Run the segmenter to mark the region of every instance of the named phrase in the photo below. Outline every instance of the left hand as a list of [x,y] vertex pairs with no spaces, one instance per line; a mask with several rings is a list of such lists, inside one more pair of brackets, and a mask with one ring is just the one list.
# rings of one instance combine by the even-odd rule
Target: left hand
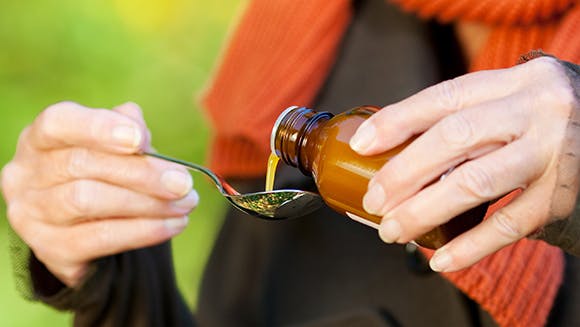
[[[351,148],[363,155],[378,154],[400,144],[413,135],[422,134],[398,155],[385,164],[370,181],[363,203],[367,212],[384,217],[378,232],[385,242],[406,243],[442,224],[461,213],[480,204],[500,197],[515,189],[523,189],[521,195],[474,228],[457,237],[436,252],[431,261],[431,267],[437,271],[454,271],[470,266],[486,256],[530,234],[555,220],[569,217],[575,205],[579,178],[577,144],[578,124],[570,122],[579,108],[570,79],[562,65],[554,58],[542,57],[508,69],[482,71],[465,75],[430,87],[398,103],[385,107],[361,125],[351,140]],[[453,170],[444,180],[429,184],[454,166]],[[565,167],[566,156],[574,156],[571,166]],[[570,145],[570,128],[575,128],[573,143],[577,145]]]

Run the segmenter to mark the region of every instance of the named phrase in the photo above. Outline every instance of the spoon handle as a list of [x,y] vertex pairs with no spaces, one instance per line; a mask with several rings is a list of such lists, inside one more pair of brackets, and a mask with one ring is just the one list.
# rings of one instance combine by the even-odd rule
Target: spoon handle
[[220,192],[233,206],[251,215],[266,219],[275,219],[277,220],[301,216],[311,212],[321,206],[323,202],[320,196],[311,192],[296,190],[278,190],[270,192],[260,192],[240,194],[221,177],[209,169],[200,165],[156,153],[148,152],[142,153],[148,156],[175,163],[183,166],[191,170],[197,171],[206,175],[213,181]]
[[209,177],[215,184],[221,192],[230,195],[234,195],[239,194],[236,190],[231,187],[227,182],[213,172],[207,168],[200,165],[188,162],[183,160],[170,157],[158,153],[148,152],[143,152],[143,154],[149,156],[157,158],[163,160],[179,164],[188,168],[202,173]]

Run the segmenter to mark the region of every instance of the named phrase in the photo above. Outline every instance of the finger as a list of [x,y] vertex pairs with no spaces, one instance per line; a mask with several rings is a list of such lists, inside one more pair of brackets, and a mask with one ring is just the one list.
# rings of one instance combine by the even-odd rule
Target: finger
[[79,225],[69,231],[68,235],[73,239],[73,244],[78,244],[81,253],[85,255],[78,259],[85,260],[91,260],[100,257],[155,245],[167,240],[180,233],[184,230],[189,221],[187,216],[182,217],[162,219],[150,219],[142,218],[98,221]]
[[445,272],[456,271],[471,266],[483,258],[497,251],[502,248],[523,238],[545,224],[548,217],[548,205],[545,192],[539,184],[534,184],[509,204],[496,212],[490,217],[471,230],[457,237],[443,247],[436,251],[430,262],[432,270]]
[[91,180],[77,180],[44,190],[31,191],[26,194],[26,203],[44,203],[49,204],[42,207],[43,213],[41,218],[52,224],[63,225],[68,225],[94,219],[113,217],[171,217],[187,215],[198,204],[198,195],[194,190],[181,199],[173,201],[165,201],[109,184]]
[[141,107],[137,104],[132,102],[127,102],[125,103],[120,105],[113,108],[112,110],[114,111],[122,114],[133,119],[138,122],[144,126],[146,125],[143,115]]
[[[66,267],[90,261],[101,257],[158,244],[167,240],[183,231],[188,223],[188,216],[155,219],[145,218],[122,218],[92,221],[72,226],[52,226],[37,224],[34,228],[39,232],[36,240],[32,240],[30,244],[37,257],[42,261],[50,264],[54,270],[61,270]],[[43,244],[51,244],[51,246],[39,246]]]
[[179,165],[147,156],[133,155],[117,155],[104,152],[91,151],[85,148],[73,147],[49,152],[39,164],[45,169],[37,169],[40,175],[35,182],[40,187],[49,187],[53,185],[72,181],[78,179],[88,179],[97,180],[145,194],[166,199],[175,199],[180,198],[191,191],[193,186],[193,179],[187,170]]
[[506,69],[482,71],[461,76],[432,86],[412,96],[392,105],[387,106],[361,124],[350,141],[351,148],[362,155],[371,155],[380,153],[400,144],[413,135],[423,132],[444,117],[461,110],[487,101],[499,99],[517,91],[522,83],[519,77],[521,69],[517,67]]
[[133,119],[141,125],[142,129],[146,131],[145,135],[145,139],[143,143],[143,146],[146,151],[151,151],[151,133],[146,124],[141,107],[137,104],[133,102],[128,102],[113,108],[113,111],[120,113],[124,115]]
[[[391,210],[385,216],[379,230],[382,239],[389,243],[395,242],[406,243],[445,223],[451,219],[481,204],[500,197],[515,189],[526,188],[529,183],[540,176],[546,165],[546,161],[532,150],[535,142],[525,139],[521,139],[479,158],[465,163],[455,169],[442,180],[429,186]],[[398,224],[395,228],[389,227]]]
[[90,109],[71,102],[62,102],[47,108],[37,117],[31,126],[24,133],[22,141],[37,149],[46,150],[72,146],[82,146],[109,152],[129,154],[138,152],[145,138],[145,132],[138,123],[128,117],[107,109]]
[[[528,125],[527,116],[519,107],[514,106],[507,110],[515,102],[511,98],[490,102],[467,109],[449,116],[439,122],[428,131],[415,140],[396,156],[386,163],[375,175],[369,183],[369,190],[363,199],[364,208],[370,213],[382,216],[389,210],[437,179],[448,170],[466,160],[519,138],[525,132]],[[510,124],[502,124],[506,120]]]

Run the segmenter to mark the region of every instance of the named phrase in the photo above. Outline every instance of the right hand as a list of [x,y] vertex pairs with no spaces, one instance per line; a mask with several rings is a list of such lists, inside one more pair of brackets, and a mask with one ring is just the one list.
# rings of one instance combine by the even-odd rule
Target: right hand
[[14,230],[27,244],[42,263],[68,287],[76,287],[85,275],[90,262],[97,258],[160,243],[180,233],[187,226],[187,216],[198,203],[198,195],[192,188],[193,181],[187,170],[175,164],[136,154],[150,148],[150,137],[139,107],[130,102],[112,110],[90,109],[68,101],[47,108],[21,133],[14,158],[2,169],[1,184],[8,209],[8,219]]

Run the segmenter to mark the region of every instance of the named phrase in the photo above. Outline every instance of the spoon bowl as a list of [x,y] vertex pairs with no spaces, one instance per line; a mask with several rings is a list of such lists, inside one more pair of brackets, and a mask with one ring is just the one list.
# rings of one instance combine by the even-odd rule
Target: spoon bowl
[[292,189],[285,189],[241,194],[238,192],[220,176],[205,167],[185,161],[156,153],[148,152],[142,154],[149,156],[179,164],[191,170],[203,173],[209,177],[214,183],[222,195],[236,208],[246,213],[259,218],[270,220],[281,220],[303,216],[316,210],[322,206],[323,201],[319,194],[307,191]]

